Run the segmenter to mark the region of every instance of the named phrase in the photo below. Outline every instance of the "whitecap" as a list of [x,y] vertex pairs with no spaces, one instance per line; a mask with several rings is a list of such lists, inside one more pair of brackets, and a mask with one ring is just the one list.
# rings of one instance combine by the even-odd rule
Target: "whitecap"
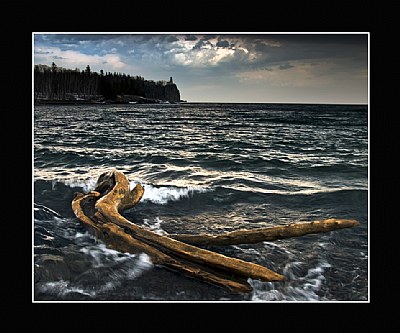
[[[196,193],[203,193],[213,191],[213,189],[204,188],[195,186],[182,187],[168,186],[161,186],[157,187],[149,184],[141,183],[144,188],[144,194],[141,201],[164,205],[171,201],[178,201],[184,198],[188,198],[192,197]],[[130,188],[133,189],[139,181],[130,181]]]
[[86,180],[74,178],[66,179],[57,179],[54,181],[63,183],[68,186],[72,188],[79,187],[77,188],[82,188],[85,193],[87,193],[95,189],[97,183],[98,177],[91,177],[93,178],[86,179]]

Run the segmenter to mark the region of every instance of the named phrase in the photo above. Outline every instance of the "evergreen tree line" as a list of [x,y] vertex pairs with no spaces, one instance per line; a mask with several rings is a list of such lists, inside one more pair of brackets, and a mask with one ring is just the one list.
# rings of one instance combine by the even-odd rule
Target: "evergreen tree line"
[[118,95],[133,95],[157,99],[169,99],[168,92],[171,91],[171,87],[165,88],[171,85],[175,86],[173,90],[177,90],[176,86],[172,82],[158,81],[157,82],[144,80],[142,76],[132,76],[115,72],[113,73],[109,72],[105,73],[100,69],[100,73],[92,72],[89,65],[85,69],[81,71],[77,68],[73,70],[59,67],[53,62],[51,66],[43,65],[34,65],[34,95],[35,99],[57,100],[74,100],[78,99],[91,100],[98,100],[102,99],[111,100],[116,100]]

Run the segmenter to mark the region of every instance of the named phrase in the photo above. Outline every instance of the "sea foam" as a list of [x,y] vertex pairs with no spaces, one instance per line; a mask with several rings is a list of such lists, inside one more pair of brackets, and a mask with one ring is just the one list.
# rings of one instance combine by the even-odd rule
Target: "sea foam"
[[276,284],[272,282],[264,282],[248,279],[253,288],[252,299],[254,301],[320,301],[321,299],[317,292],[322,288],[322,284],[325,279],[324,273],[325,269],[332,266],[325,260],[319,260],[316,266],[308,269],[305,275],[301,275],[302,270],[298,269],[302,266],[307,264],[299,261],[290,262],[286,264],[283,270],[286,280],[283,286],[276,290]]

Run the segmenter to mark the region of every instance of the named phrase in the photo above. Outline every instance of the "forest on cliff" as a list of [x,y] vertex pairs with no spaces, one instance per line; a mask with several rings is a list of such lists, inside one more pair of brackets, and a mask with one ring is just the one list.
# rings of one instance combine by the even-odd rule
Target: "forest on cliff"
[[39,64],[34,66],[34,96],[35,102],[67,101],[106,102],[128,102],[132,101],[137,102],[158,102],[162,101],[175,102],[180,102],[180,93],[171,76],[170,81],[156,81],[146,80],[140,76],[133,76],[121,73],[115,73],[100,71],[100,73],[91,71],[89,64],[85,70],[75,69],[68,69],[58,66],[53,62],[51,66]]

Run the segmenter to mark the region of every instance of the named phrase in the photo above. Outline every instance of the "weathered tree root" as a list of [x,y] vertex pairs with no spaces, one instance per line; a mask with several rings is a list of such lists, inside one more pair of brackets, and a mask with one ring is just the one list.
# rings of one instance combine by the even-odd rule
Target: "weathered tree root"
[[233,258],[188,244],[207,245],[222,245],[260,242],[260,241],[299,236],[311,233],[324,232],[354,226],[359,222],[352,220],[328,220],[294,224],[253,230],[241,230],[219,235],[159,235],[135,224],[123,217],[119,212],[132,207],[139,202],[145,190],[139,183],[131,192],[128,179],[121,171],[111,171],[100,176],[95,190],[87,194],[77,193],[72,201],[72,209],[80,221],[98,238],[102,239],[110,247],[120,251],[134,253],[145,252],[150,256],[153,263],[159,264],[213,284],[224,287],[234,292],[248,292],[253,290],[246,279],[251,278],[263,281],[282,281],[285,277],[260,265]]

